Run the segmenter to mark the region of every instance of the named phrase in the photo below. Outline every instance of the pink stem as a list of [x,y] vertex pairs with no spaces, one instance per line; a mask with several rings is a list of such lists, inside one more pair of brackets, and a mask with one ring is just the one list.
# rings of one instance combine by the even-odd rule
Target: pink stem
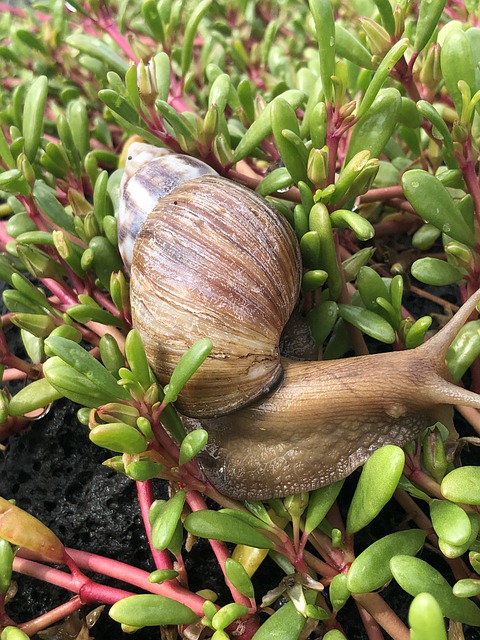
[[154,500],[153,490],[151,481],[146,481],[144,482],[136,482],[137,492],[139,502],[145,530],[150,547],[151,552],[157,569],[172,569],[172,564],[168,552],[164,551],[160,551],[154,548],[151,535],[152,531],[149,518],[149,510]]
[[4,371],[2,379],[4,382],[13,380],[17,380],[24,379],[27,377],[27,373],[18,369],[12,368],[11,368]]
[[73,584],[74,580],[70,574],[60,570],[41,564],[40,563],[24,557],[26,555],[30,556],[30,554],[24,553],[26,549],[20,549],[14,559],[13,566],[14,571],[27,575],[60,587],[69,591],[76,591],[75,585]]
[[137,62],[137,58],[132,49],[126,37],[118,31],[118,28],[106,7],[103,7],[100,12],[98,18],[98,26],[110,36],[114,41],[131,60],[136,63]]
[[81,608],[83,604],[80,598],[77,596],[55,608],[27,622],[19,624],[18,627],[25,633],[30,636],[31,636],[46,628],[51,626]]
[[159,584],[150,583],[148,580],[149,573],[145,571],[119,561],[76,549],[68,548],[67,551],[70,556],[80,567],[123,581],[127,580],[129,584],[136,586],[146,591],[164,596],[182,602],[188,606],[199,616],[203,616],[203,606],[205,599],[192,593],[180,585],[175,579]]
[[[225,581],[230,590],[235,602],[246,605],[250,609],[256,605],[235,588],[228,578],[225,571],[225,562],[231,556],[224,542],[209,539],[209,542],[218,562],[224,576]],[[200,493],[196,491],[187,491],[186,500],[193,512],[205,510],[208,508]]]
[[64,304],[69,305],[73,305],[78,304],[77,298],[66,289],[58,282],[50,278],[42,278],[41,280],[44,285]]

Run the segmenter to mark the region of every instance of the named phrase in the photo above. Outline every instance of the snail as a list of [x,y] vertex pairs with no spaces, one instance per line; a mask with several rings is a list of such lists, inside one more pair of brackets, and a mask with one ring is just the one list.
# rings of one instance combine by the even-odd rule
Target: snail
[[[416,349],[325,361],[295,361],[280,356],[279,339],[299,297],[301,270],[299,246],[291,226],[263,198],[246,188],[215,174],[195,159],[199,177],[191,176],[191,158],[162,151],[156,157],[148,145],[133,143],[122,182],[122,207],[119,213],[120,247],[126,261],[126,247],[133,246],[130,287],[133,323],[142,336],[149,361],[160,383],[165,385],[181,355],[199,338],[210,337],[214,350],[182,390],[176,405],[188,429],[204,427],[209,433],[209,442],[198,458],[206,476],[220,492],[235,499],[267,499],[308,491],[346,477],[378,448],[386,444],[405,445],[438,419],[452,428],[453,404],[480,407],[480,396],[451,383],[445,360],[446,350],[480,301],[478,290],[434,337]],[[135,240],[130,233],[129,217],[151,208]],[[180,167],[172,180],[172,166]]]

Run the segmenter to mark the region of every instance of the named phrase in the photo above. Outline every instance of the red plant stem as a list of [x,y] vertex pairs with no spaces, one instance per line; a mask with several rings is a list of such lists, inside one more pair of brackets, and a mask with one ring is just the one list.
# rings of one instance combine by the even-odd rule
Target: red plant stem
[[199,616],[203,616],[203,606],[205,599],[189,591],[181,586],[175,579],[159,584],[150,583],[148,580],[149,573],[138,568],[119,561],[76,549],[68,548],[66,550],[79,567],[117,579],[138,587],[148,592],[161,595],[182,602],[188,606]]
[[114,304],[111,299],[97,289],[92,292],[92,297],[108,311],[117,318],[121,317],[121,313]]
[[63,588],[69,591],[76,593],[80,596],[83,603],[94,603],[99,602],[107,604],[112,604],[126,597],[133,595],[133,593],[113,587],[96,583],[85,576],[83,581],[78,580],[77,577],[63,571],[49,567],[32,560],[17,555],[14,560],[13,565],[13,570]]
[[[160,584],[150,583],[148,579],[149,573],[126,563],[87,552],[66,547],[66,552],[73,562],[80,568],[104,575],[140,588],[148,592],[164,596],[182,602],[188,606],[199,616],[203,616],[203,606],[205,599],[189,591],[180,585],[177,580],[173,579]],[[14,561],[19,560],[27,561],[36,566],[31,569],[34,573],[25,570],[29,565],[14,564],[14,570],[39,579],[57,584],[45,577],[47,571],[54,571],[62,575],[48,574],[63,580],[65,584],[58,585],[70,590],[69,585],[72,581],[72,577],[61,571],[52,569],[38,563],[46,560],[41,555],[22,547],[18,552]],[[127,595],[133,595],[116,588],[116,591]],[[86,591],[87,596],[92,596],[91,589]],[[66,576],[66,580],[61,576]]]
[[19,624],[18,627],[27,635],[31,636],[46,628],[51,626],[81,608],[83,604],[79,596],[75,596],[75,597],[61,605],[27,622]]
[[360,204],[364,204],[374,202],[381,202],[389,200],[393,198],[403,198],[403,188],[397,185],[388,187],[378,188],[371,189],[364,194],[359,197]]
[[13,570],[22,574],[31,576],[48,583],[53,584],[67,590],[75,592],[75,588],[72,577],[69,573],[50,567],[25,557],[25,555],[30,556],[29,552],[25,553],[26,549],[20,549],[14,559],[13,566]]
[[[468,149],[466,162],[460,162],[459,164],[469,192],[473,199],[477,224],[480,224],[480,188],[477,175],[475,169],[475,165],[471,157],[471,149],[470,151],[471,141]],[[469,144],[469,140],[465,144]]]
[[468,407],[457,406],[456,408],[461,414],[469,423],[480,437],[480,412],[474,408]]
[[78,304],[77,298],[62,285],[58,282],[50,278],[40,278],[41,282],[58,298],[61,303],[68,305],[73,305]]
[[[369,593],[367,594],[354,594],[353,596],[356,602],[371,615],[374,620],[395,640],[409,640],[410,636],[409,630],[378,593]],[[377,638],[383,640],[383,634],[379,631],[378,635],[368,635],[372,640]]]
[[137,63],[137,58],[132,49],[126,37],[120,33],[117,26],[112,17],[112,16],[105,3],[101,3],[98,17],[97,24],[103,31],[109,35],[120,48],[133,62]]
[[333,579],[339,572],[329,564],[323,561],[313,554],[307,551],[303,552],[306,563],[313,569],[313,570],[324,578]]
[[[233,585],[228,578],[225,571],[225,562],[231,556],[224,542],[210,539],[209,542],[212,549],[216,557],[223,574],[226,583],[229,588],[235,602],[243,604],[250,609],[255,607],[254,602],[250,600],[238,591]],[[196,491],[188,491],[186,495],[186,500],[193,512],[198,511],[205,510],[208,508],[200,493]]]
[[145,530],[150,547],[151,552],[157,569],[172,569],[172,563],[168,552],[164,551],[160,551],[154,548],[151,535],[152,531],[149,518],[149,510],[154,500],[153,488],[151,481],[140,482],[136,481],[137,494]]
[[23,372],[28,377],[32,379],[36,379],[40,376],[39,369],[37,365],[33,365],[27,362],[12,354],[9,353],[4,355],[0,356],[0,362],[1,364]]
[[21,371],[18,369],[12,368],[10,368],[4,371],[2,379],[4,382],[8,381],[25,379],[27,377],[27,373],[25,371]]

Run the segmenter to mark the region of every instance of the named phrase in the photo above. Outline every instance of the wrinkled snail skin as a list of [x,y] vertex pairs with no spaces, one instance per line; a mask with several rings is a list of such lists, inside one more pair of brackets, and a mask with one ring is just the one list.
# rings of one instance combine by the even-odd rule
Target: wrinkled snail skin
[[230,415],[214,419],[186,420],[187,428],[205,428],[209,434],[209,443],[199,457],[204,472],[217,490],[235,499],[265,499],[309,491],[343,478],[366,461],[373,451],[386,444],[406,445],[424,429],[439,420],[454,432],[452,403],[480,408],[480,396],[451,383],[445,363],[445,354],[451,342],[480,300],[479,290],[442,330],[422,346],[414,350],[355,357],[335,361],[313,362],[283,361],[284,378],[277,390],[263,400]]
[[[188,429],[204,427],[209,433],[209,443],[198,457],[206,476],[219,491],[235,499],[263,499],[279,497],[314,489],[344,477],[365,461],[375,449],[386,444],[405,445],[438,419],[453,431],[452,404],[480,407],[480,396],[452,384],[444,361],[447,349],[480,300],[480,290],[473,295],[442,330],[418,349],[329,361],[301,362],[280,358],[279,339],[300,295],[301,263],[298,242],[289,224],[262,198],[238,184],[213,175],[178,180],[170,174],[178,161],[180,177],[191,159],[161,152],[158,160],[150,145],[132,145],[125,173],[119,222],[119,246],[128,263],[133,244],[130,288],[133,324],[141,334],[149,361],[160,383],[165,385],[182,354],[199,338],[210,337],[214,350],[182,390],[176,405]],[[137,227],[137,216],[144,220],[135,242],[130,227]],[[150,189],[156,195],[149,199],[141,194]]]

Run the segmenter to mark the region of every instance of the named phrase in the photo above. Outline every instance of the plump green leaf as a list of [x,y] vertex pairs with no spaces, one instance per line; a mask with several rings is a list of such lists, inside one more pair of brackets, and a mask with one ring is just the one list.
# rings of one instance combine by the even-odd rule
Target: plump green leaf
[[432,35],[437,25],[446,3],[446,0],[421,0],[419,8],[419,13],[416,27],[414,43],[414,51],[419,52],[424,49]]
[[180,449],[179,463],[182,465],[185,464],[195,457],[204,447],[207,443],[208,439],[208,432],[203,429],[195,429],[186,436],[182,442]]
[[125,353],[128,364],[134,376],[138,381],[144,390],[147,390],[153,381],[153,377],[147,360],[141,337],[137,330],[133,329],[126,335],[125,346]]
[[368,112],[379,92],[393,68],[403,55],[409,44],[408,39],[404,38],[397,42],[383,58],[374,75],[365,93],[357,111],[357,117],[360,119]]
[[453,588],[453,592],[455,596],[463,598],[474,597],[480,595],[480,579],[462,579],[455,584]]
[[368,69],[373,70],[372,55],[364,45],[348,30],[336,21],[335,26],[335,43],[336,53],[343,58],[347,59],[361,67]]
[[163,506],[160,513],[154,519],[152,525],[152,542],[154,547],[159,550],[164,550],[168,548],[173,537],[182,513],[183,508],[185,501],[186,491],[180,490],[167,502]]
[[422,282],[437,286],[443,286],[456,283],[462,281],[465,275],[464,273],[449,263],[439,259],[431,257],[417,259],[412,265],[411,272],[413,276]]
[[351,594],[351,593],[347,586],[347,575],[342,573],[343,574],[337,574],[332,580],[329,587],[329,596],[334,610],[338,611],[344,606]]
[[6,594],[10,586],[14,555],[12,545],[6,540],[0,537],[0,595]]
[[404,555],[397,555],[390,560],[390,567],[394,578],[403,589],[412,596],[416,596],[424,592],[431,594],[438,603],[442,611],[443,615],[453,620],[480,627],[480,610],[474,602],[466,599],[458,598],[452,594],[452,588],[440,573],[426,562],[418,558]]
[[99,388],[97,384],[72,367],[57,356],[52,356],[43,364],[43,371],[46,378],[51,385],[53,387],[64,396],[76,403],[89,407],[97,407],[106,403],[119,401],[125,393],[124,399],[128,397],[124,389],[119,386],[120,394],[112,395]]
[[373,102],[370,107],[354,126],[351,137],[345,162],[346,164],[358,153],[369,150],[371,158],[378,158],[394,131],[397,124],[401,106],[401,96],[398,90],[393,88],[389,88],[381,91]]
[[480,354],[480,320],[469,322],[461,328],[448,350],[446,358],[449,370],[453,376],[455,381],[459,382],[467,370]]
[[446,475],[441,484],[441,491],[443,496],[448,500],[461,503],[475,505],[480,505],[480,467],[472,466],[463,466],[455,469]]
[[311,492],[307,510],[304,531],[308,533],[312,532],[324,519],[335,501],[343,485],[344,480],[340,480],[330,485],[323,487]]
[[13,416],[20,416],[25,415],[39,408],[46,407],[52,402],[62,397],[62,392],[56,389],[46,378],[43,378],[32,382],[18,392],[11,399],[9,403],[9,414]]
[[443,613],[436,599],[429,593],[419,593],[414,599],[410,605],[409,614],[410,636],[411,640],[447,640],[447,636]]
[[245,615],[248,611],[248,607],[239,603],[229,603],[215,613],[212,619],[212,627],[216,630],[222,630],[238,619]]
[[232,558],[228,558],[225,563],[225,571],[228,578],[233,585],[244,595],[250,598],[254,598],[254,588],[249,576],[242,564]]
[[245,522],[226,513],[217,512],[209,510],[201,510],[190,514],[186,517],[184,524],[185,529],[194,535],[208,539],[220,540],[237,544],[243,544],[249,546],[258,548],[273,549],[275,546],[272,541]]
[[212,342],[207,338],[199,340],[193,344],[187,352],[182,355],[172,374],[169,382],[164,388],[165,397],[164,398],[164,403],[167,404],[171,402],[175,402],[184,385],[197,370],[209,355],[213,347]]
[[95,427],[89,432],[89,437],[92,442],[99,446],[118,452],[133,454],[141,453],[147,449],[147,439],[141,434],[139,430],[125,423],[114,423],[102,424]]
[[298,640],[306,622],[306,618],[300,613],[296,609],[293,602],[289,601],[268,618],[254,635],[252,640]]
[[404,193],[407,199],[421,218],[430,223],[452,238],[470,247],[474,247],[475,241],[473,230],[466,222],[451,196],[439,179],[426,171],[418,169],[412,169],[404,173],[402,177],[402,185]]
[[393,533],[383,537],[370,545],[354,560],[348,572],[346,586],[351,593],[366,593],[376,590],[391,580],[392,576],[389,564],[392,557],[396,555],[415,555],[423,546],[426,535],[424,531],[412,529]]
[[463,545],[469,540],[472,530],[470,521],[464,509],[463,509],[451,501],[433,499],[430,504],[430,515],[434,529],[438,536],[451,545]]
[[353,305],[347,304],[338,304],[338,312],[339,316],[366,334],[384,343],[391,344],[395,341],[395,331],[389,322],[379,315],[367,309]]
[[26,95],[23,116],[23,129],[25,154],[30,162],[34,162],[41,137],[43,133],[44,121],[44,114],[48,90],[48,81],[47,77],[42,75],[37,78],[29,89]]
[[0,640],[29,640],[29,636],[22,631],[18,627],[8,626],[3,629],[3,630],[0,636]]
[[460,80],[464,81],[468,86],[473,96],[476,90],[475,68],[470,43],[463,28],[455,28],[450,30],[442,45],[440,59],[441,65],[441,69],[446,88],[454,103],[458,114],[461,115],[463,107],[461,93],[458,86]]
[[211,0],[204,0],[196,5],[194,10],[188,20],[185,28],[185,32],[182,49],[181,66],[182,76],[185,76],[189,68],[192,61],[192,56],[194,44],[194,37],[200,22],[207,12],[211,4]]
[[122,76],[126,73],[129,67],[127,62],[116,53],[113,48],[95,37],[78,33],[70,35],[66,38],[66,43],[82,52],[103,62],[108,68]]
[[[368,524],[382,509],[392,496],[397,486],[403,471],[405,456],[401,448],[393,445],[387,445],[374,452],[364,465],[353,497],[347,515],[347,532],[355,533]],[[381,478],[381,483],[377,480]]]
[[198,617],[189,607],[182,603],[163,596],[150,594],[141,594],[128,597],[117,602],[110,608],[109,615],[117,622],[134,627],[191,624],[197,621]]
[[[250,154],[260,142],[271,133],[271,113],[270,115],[272,100],[265,108],[241,139],[233,155],[232,162],[237,162]],[[299,107],[305,99],[305,94],[300,91],[292,89],[284,92],[279,97],[287,101],[295,109]]]
[[[51,353],[57,356],[73,369],[86,378],[96,389],[98,394],[103,394],[104,398],[103,404],[110,401],[114,402],[119,399],[128,400],[129,398],[127,391],[117,384],[115,377],[99,362],[79,345],[72,341],[58,336],[51,336],[46,339],[46,344]],[[53,365],[49,365],[49,371],[51,377]],[[50,378],[50,382],[55,386],[55,384]],[[81,386],[77,391],[82,391]]]
[[330,630],[324,635],[323,640],[347,640],[345,635],[341,632],[338,630]]
[[320,71],[320,75],[325,96],[327,102],[331,102],[333,97],[333,88],[332,77],[335,73],[335,22],[332,4],[329,0],[309,0],[309,5],[314,21],[319,55]]

